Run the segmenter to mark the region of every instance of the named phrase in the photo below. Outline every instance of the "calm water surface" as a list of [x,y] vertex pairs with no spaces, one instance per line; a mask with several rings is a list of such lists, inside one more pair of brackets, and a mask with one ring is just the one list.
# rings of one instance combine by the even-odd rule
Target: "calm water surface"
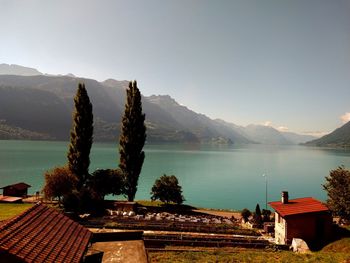
[[[265,208],[265,179],[261,174],[267,174],[268,201],[279,200],[280,190],[288,190],[291,198],[312,196],[322,200],[326,200],[326,195],[321,186],[329,171],[343,165],[350,169],[350,151],[313,148],[298,146],[266,146],[260,145],[222,146],[166,145],[149,145],[145,146],[146,158],[139,181],[139,185],[136,199],[150,199],[150,190],[155,180],[163,174],[173,174],[177,176],[182,186],[186,202],[195,206],[202,207],[238,209],[247,208],[254,209],[257,202],[261,207]],[[62,165],[66,162],[66,154],[69,142],[10,141],[0,140],[0,186],[23,181],[33,186],[29,190],[31,194],[41,189],[43,185],[43,173],[52,167]],[[95,143],[92,150],[90,172],[98,168],[117,168],[119,158],[116,144]]]

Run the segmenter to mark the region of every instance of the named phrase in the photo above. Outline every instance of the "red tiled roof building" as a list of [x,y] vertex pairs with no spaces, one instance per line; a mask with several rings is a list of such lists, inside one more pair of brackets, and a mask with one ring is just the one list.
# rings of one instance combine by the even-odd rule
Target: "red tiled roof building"
[[47,207],[39,203],[24,212],[16,217],[0,225],[0,262],[78,262],[82,262],[85,253],[88,247],[92,233],[87,229],[52,208]]
[[304,240],[308,243],[321,242],[329,238],[332,230],[332,217],[328,208],[321,202],[311,197],[300,198],[289,200],[288,197],[288,192],[282,192],[282,197],[281,201],[269,202],[269,204],[275,211],[275,239],[277,244],[290,244],[293,238],[300,238]]

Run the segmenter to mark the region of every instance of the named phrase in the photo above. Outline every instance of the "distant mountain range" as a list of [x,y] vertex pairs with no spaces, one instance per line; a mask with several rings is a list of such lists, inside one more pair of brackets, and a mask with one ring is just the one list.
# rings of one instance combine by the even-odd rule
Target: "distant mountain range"
[[[94,141],[117,141],[119,136],[121,119],[124,109],[126,89],[129,81],[120,81],[111,79],[101,82],[92,79],[78,78],[71,74],[62,76],[44,75],[35,69],[14,65],[0,64],[0,139],[32,139],[55,140],[68,140],[72,121],[73,99],[79,82],[84,82],[93,105],[94,123]],[[281,132],[271,127],[259,125],[240,126],[220,120],[214,120],[202,114],[197,113],[178,103],[168,95],[152,96],[142,98],[143,109],[146,114],[147,142],[172,143],[180,142],[185,143],[241,144],[250,143],[275,144],[298,144],[315,139],[315,137],[289,133]]]
[[350,122],[347,122],[346,124],[330,133],[318,139],[313,140],[306,143],[304,144],[309,146],[330,147],[350,147]]

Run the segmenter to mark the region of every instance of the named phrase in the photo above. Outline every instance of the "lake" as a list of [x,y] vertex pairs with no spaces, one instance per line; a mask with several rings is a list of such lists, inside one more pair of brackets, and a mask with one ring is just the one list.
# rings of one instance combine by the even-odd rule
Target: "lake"
[[[268,201],[280,200],[280,191],[288,189],[290,198],[313,196],[321,200],[326,200],[326,194],[322,188],[325,176],[329,175],[329,171],[343,164],[346,168],[350,168],[350,151],[339,149],[326,149],[298,146],[235,145],[231,146],[185,145],[147,145],[145,148],[146,156],[139,182],[136,199],[150,199],[150,190],[155,180],[164,174],[177,176],[181,185],[187,203],[199,207],[230,209],[255,208],[256,203],[260,204],[261,208],[265,208],[265,177],[261,176],[266,173],[268,189]],[[43,187],[43,173],[52,167],[62,165],[66,162],[66,155],[69,142],[17,141],[0,140],[0,185],[2,186],[23,181],[33,186],[28,190],[31,195]],[[119,159],[117,148],[117,143],[95,143],[92,147],[90,173],[98,168],[117,168]]]

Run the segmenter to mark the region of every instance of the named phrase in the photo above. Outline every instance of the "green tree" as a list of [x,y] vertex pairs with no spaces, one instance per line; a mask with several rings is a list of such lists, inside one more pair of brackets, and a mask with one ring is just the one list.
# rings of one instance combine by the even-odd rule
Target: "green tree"
[[249,218],[252,214],[250,210],[246,208],[245,208],[241,211],[241,215],[244,221],[246,222],[250,219]]
[[255,212],[253,216],[254,222],[259,226],[263,225],[262,224],[262,217],[261,210],[259,204],[257,204],[256,207]]
[[168,204],[169,202],[173,202],[177,204],[182,204],[185,199],[184,198],[182,194],[182,188],[179,184],[178,180],[175,175],[168,176],[165,174],[156,180],[151,190],[151,200],[157,200],[157,199]]
[[324,190],[326,190],[328,195],[327,204],[332,213],[337,216],[342,220],[350,221],[350,171],[345,169],[343,165],[337,168],[337,169],[330,171],[330,175],[325,178],[327,182],[323,186]]
[[74,175],[68,167],[57,167],[53,169],[48,171],[44,175],[45,179],[45,183],[43,191],[45,198],[49,199],[58,198],[59,206],[61,203],[61,198],[66,196],[73,192],[76,188],[78,181],[77,177]]
[[123,193],[123,183],[124,177],[122,171],[119,169],[97,169],[92,175],[89,180],[88,186],[92,193],[94,199],[103,200],[106,195],[111,194],[115,195],[119,195]]
[[262,212],[263,220],[264,222],[268,222],[270,221],[271,211],[267,209],[263,209]]
[[84,186],[89,175],[88,168],[89,170],[90,160],[89,156],[93,140],[93,122],[92,105],[89,98],[84,84],[79,83],[76,95],[74,99],[75,109],[73,116],[73,126],[70,135],[70,141],[69,150],[67,155],[68,161],[68,166],[71,171],[78,177],[78,190]]
[[137,189],[138,179],[141,171],[145,156],[143,149],[142,151],[146,139],[145,114],[142,113],[142,108],[141,95],[139,90],[137,87],[137,81],[129,82],[129,87],[127,90],[127,94],[124,115],[122,119],[122,129],[119,142],[120,161],[119,166],[125,175],[125,193],[128,197],[128,201],[133,201],[135,197]]

